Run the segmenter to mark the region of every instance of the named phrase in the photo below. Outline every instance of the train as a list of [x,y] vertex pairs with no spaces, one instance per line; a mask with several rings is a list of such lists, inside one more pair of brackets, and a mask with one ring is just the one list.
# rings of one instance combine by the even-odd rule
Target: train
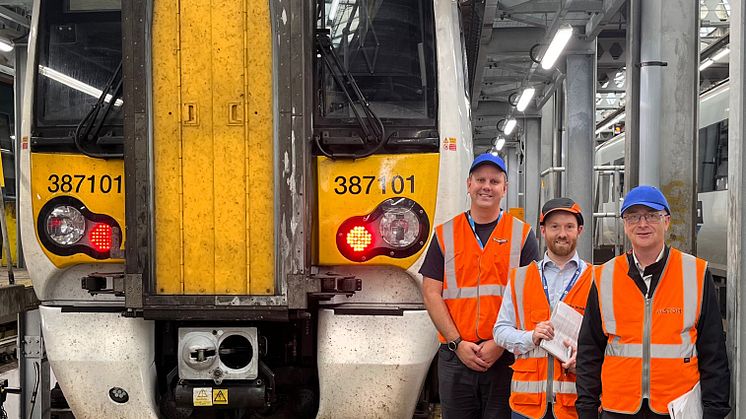
[[[708,261],[710,269],[717,283],[722,287],[727,276],[726,244],[727,240],[728,164],[728,136],[729,84],[727,80],[701,93],[699,100],[699,112],[697,156],[697,187],[698,197],[697,204],[696,245],[697,255]],[[625,147],[625,135],[622,133],[596,147],[594,164],[598,169],[611,168],[606,175],[595,175],[595,213],[618,215],[624,188],[623,170]],[[594,245],[597,250],[607,250],[607,255],[616,246],[623,242],[622,222],[616,217],[596,217],[594,233]],[[621,169],[616,179],[612,173]],[[721,297],[721,306],[726,299]]]
[[34,0],[23,94],[18,193],[20,233],[26,265],[38,298],[44,346],[51,369],[75,418],[413,417],[439,343],[422,301],[418,270],[433,227],[467,208],[466,179],[473,154],[467,78],[459,4],[451,0],[312,0],[268,0],[263,2],[128,0]]

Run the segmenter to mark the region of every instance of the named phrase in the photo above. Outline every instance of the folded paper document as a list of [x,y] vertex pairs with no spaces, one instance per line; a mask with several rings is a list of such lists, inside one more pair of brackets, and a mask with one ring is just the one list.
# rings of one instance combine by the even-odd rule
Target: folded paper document
[[700,384],[698,382],[693,388],[693,389],[675,399],[668,404],[668,408],[669,414],[672,419],[702,419],[703,415],[703,409],[702,405]]
[[551,316],[550,320],[554,328],[554,337],[551,341],[545,340],[541,341],[540,346],[559,360],[564,363],[568,361],[572,352],[569,349],[565,344],[565,340],[569,340],[573,346],[577,347],[577,340],[583,317],[583,316],[570,306],[560,301]]

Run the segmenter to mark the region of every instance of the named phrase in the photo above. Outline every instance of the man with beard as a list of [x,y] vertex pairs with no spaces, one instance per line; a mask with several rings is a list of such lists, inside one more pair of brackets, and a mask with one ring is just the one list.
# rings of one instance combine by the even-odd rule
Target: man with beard
[[551,340],[554,336],[554,326],[550,321],[551,314],[561,300],[583,315],[589,290],[592,283],[592,267],[579,258],[576,249],[577,241],[583,230],[583,219],[580,207],[571,198],[557,198],[549,201],[543,206],[540,216],[540,229],[548,248],[543,260],[511,271],[506,292],[493,333],[497,345],[505,348],[515,355],[511,388],[510,404],[514,419],[533,418],[577,418],[575,407],[575,347],[567,340],[564,345],[572,348],[572,355],[566,363],[562,363],[538,345],[543,340]]
[[510,418],[509,398],[512,356],[503,356],[503,348],[497,346],[492,338],[492,328],[499,310],[508,276],[509,269],[530,263],[538,256],[538,245],[530,226],[502,211],[500,202],[507,190],[506,165],[498,155],[484,153],[473,161],[466,183],[471,202],[470,209],[437,227],[420,272],[424,277],[422,287],[423,300],[430,316],[438,331],[441,344],[438,354],[439,393],[443,418]]
[[730,376],[722,324],[714,283],[706,261],[665,245],[665,235],[671,222],[670,207],[664,195],[657,188],[642,185],[630,190],[623,202],[621,210],[625,233],[632,245],[632,250],[596,268],[578,341],[577,410],[580,418],[599,418],[599,404],[604,418],[668,418],[667,403],[700,385],[703,419],[722,419],[729,414]]

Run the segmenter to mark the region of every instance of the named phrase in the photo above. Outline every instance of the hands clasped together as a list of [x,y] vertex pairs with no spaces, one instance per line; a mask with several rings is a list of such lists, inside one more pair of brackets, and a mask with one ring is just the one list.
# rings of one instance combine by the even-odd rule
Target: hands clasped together
[[479,372],[483,372],[490,368],[503,354],[504,349],[496,344],[494,340],[491,339],[478,344],[466,341],[462,341],[457,347],[456,354],[464,365],[471,369]]

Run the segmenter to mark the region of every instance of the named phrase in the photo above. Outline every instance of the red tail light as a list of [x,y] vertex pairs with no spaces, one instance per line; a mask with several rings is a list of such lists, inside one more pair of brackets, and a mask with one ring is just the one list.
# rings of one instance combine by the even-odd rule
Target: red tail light
[[346,235],[346,242],[354,252],[362,252],[369,247],[372,242],[372,235],[363,225],[358,225],[351,228]]
[[112,228],[110,225],[103,223],[96,223],[90,230],[88,238],[93,248],[99,252],[108,252],[112,246]]
[[365,262],[379,255],[385,255],[392,258],[403,258],[413,255],[423,248],[428,236],[430,225],[427,215],[422,207],[411,199],[402,197],[388,199],[382,202],[370,214],[348,218],[342,223],[337,231],[337,247],[341,254],[348,259],[355,262]]

